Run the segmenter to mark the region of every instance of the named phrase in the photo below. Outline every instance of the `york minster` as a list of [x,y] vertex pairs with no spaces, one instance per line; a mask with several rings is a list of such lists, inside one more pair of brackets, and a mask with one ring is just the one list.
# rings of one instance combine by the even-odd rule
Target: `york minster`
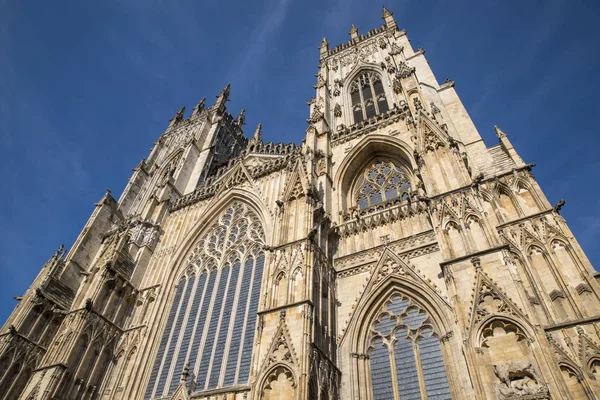
[[0,399],[164,400],[255,400],[564,399],[600,399],[600,279],[560,213],[563,201],[551,205],[532,174],[533,165],[522,159],[505,132],[496,126],[497,144],[486,146],[456,92],[453,81],[436,79],[421,48],[414,48],[388,8],[382,8],[383,25],[362,34],[353,24],[347,42],[332,47],[324,37],[314,57],[319,63],[302,143],[263,142],[261,125],[245,129],[245,111],[231,113],[226,104],[235,88],[226,84],[214,101],[202,98],[190,112],[177,111],[147,157],[137,165],[120,197],[108,190],[96,205],[73,246],[60,249],[47,261],[0,331]]

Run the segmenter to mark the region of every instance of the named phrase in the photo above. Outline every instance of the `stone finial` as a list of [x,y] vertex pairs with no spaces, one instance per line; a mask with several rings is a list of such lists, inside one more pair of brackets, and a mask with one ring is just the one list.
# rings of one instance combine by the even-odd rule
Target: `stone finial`
[[262,142],[262,125],[263,124],[259,123],[253,135],[252,140],[252,141],[257,142]]
[[349,33],[351,37],[351,39],[358,39],[359,36],[358,29],[353,23],[352,25]]
[[507,136],[496,124],[494,127],[496,135],[499,138],[497,139],[501,139],[507,137]]
[[194,107],[192,115],[194,116],[199,114],[200,112],[204,110],[206,102],[206,98],[204,96],[195,107]]
[[391,12],[390,12],[384,5],[382,14],[382,18],[385,22],[385,25],[389,28],[394,28],[397,26],[395,21],[393,17],[393,13]]
[[236,119],[236,124],[241,127],[242,126],[245,124],[245,113],[246,113],[244,108],[242,108],[239,114]]
[[329,44],[325,36],[323,38],[319,47],[320,53],[321,58],[322,58],[326,56],[329,50]]
[[229,101],[230,88],[230,84],[228,83],[222,90],[218,96],[217,95],[217,100],[213,108],[224,108],[227,101]]
[[178,110],[174,117],[170,120],[170,125],[168,126],[173,126],[175,125],[183,120],[185,110],[185,106],[182,107],[182,108]]

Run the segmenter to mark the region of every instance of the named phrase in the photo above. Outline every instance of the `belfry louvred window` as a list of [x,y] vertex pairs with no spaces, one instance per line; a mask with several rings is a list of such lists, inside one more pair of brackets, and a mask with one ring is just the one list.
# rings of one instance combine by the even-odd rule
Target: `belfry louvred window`
[[178,386],[184,365],[189,364],[188,386],[195,392],[248,383],[264,263],[265,259],[262,249],[264,242],[264,231],[256,213],[245,204],[236,201],[224,210],[196,244],[188,259],[190,265],[174,290],[174,298],[167,317],[166,326],[161,338],[145,396],[146,400],[172,395]]
[[350,94],[354,123],[358,123],[375,115],[389,110],[388,102],[386,98],[381,77],[376,73],[372,71],[364,71],[359,76],[354,79],[350,85]]
[[369,355],[373,395],[373,400],[419,400],[423,398],[439,400],[447,400],[451,398],[447,375],[440,345],[440,341],[427,313],[413,300],[405,296],[397,294],[391,297],[380,313],[372,327]]
[[406,200],[410,196],[411,186],[407,172],[390,161],[382,161],[378,160],[368,165],[359,178],[355,191],[355,195],[356,203],[361,210],[371,207],[385,201],[391,201],[395,200],[400,201]]

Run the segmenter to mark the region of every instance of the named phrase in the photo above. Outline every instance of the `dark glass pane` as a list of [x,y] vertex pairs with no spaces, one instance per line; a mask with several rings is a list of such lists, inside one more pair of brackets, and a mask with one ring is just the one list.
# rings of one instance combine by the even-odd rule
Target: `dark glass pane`
[[[199,316],[198,323],[192,345],[191,353],[189,359],[192,370],[195,371],[195,366],[200,348],[201,341],[204,331],[205,324],[208,313],[208,308],[211,301],[216,278],[218,271],[215,269],[210,272],[210,274],[207,286]],[[196,378],[196,374],[191,374],[188,378],[188,384],[191,384],[192,376]]]
[[215,335],[218,323],[226,285],[230,268],[226,265],[221,271],[218,282],[216,295],[212,310],[204,348],[203,349],[198,376],[196,389],[200,391],[204,390],[206,378],[210,361],[210,357],[215,339]]
[[358,89],[351,93],[351,102],[352,106],[359,104],[360,104],[361,101],[360,96]]
[[373,345],[373,348],[370,353],[370,359],[372,379],[373,395],[374,400],[389,400],[394,398],[393,391],[393,385],[391,372],[390,361],[388,350],[383,344],[382,339],[376,339]]
[[174,372],[174,379],[172,379],[169,388],[169,396],[174,392],[178,385],[179,381],[176,377],[183,369],[192,335],[194,328],[196,325],[196,320],[201,301],[206,278],[206,274],[202,274],[200,277],[196,290],[195,290],[192,304],[189,316],[187,320],[184,334],[178,354],[176,357],[176,362]]
[[236,298],[235,296],[240,267],[239,261],[233,265],[230,280],[225,298],[225,303],[221,314],[222,318],[221,325],[218,332],[218,339],[215,345],[212,368],[210,376],[208,389],[212,389],[217,387],[218,381],[220,375],[225,347],[225,343],[228,336],[229,324],[234,301]]
[[379,80],[377,80],[373,82],[373,86],[375,91],[375,96],[378,97],[380,96],[378,95],[384,94],[384,91],[383,86],[381,80],[377,79]]
[[157,377],[159,369],[162,363],[162,360],[170,334],[173,323],[185,285],[185,280],[181,280],[178,285],[174,300],[168,317],[166,325],[159,347],[154,365],[151,373],[151,377],[145,395],[145,400],[149,400],[152,394]]
[[249,375],[252,351],[252,347],[256,328],[256,322],[258,305],[260,298],[260,289],[262,281],[262,277],[264,264],[264,254],[260,254],[256,261],[255,270],[250,298],[250,305],[247,317],[247,324],[244,336],[238,379],[238,384],[247,383]]
[[359,198],[357,203],[360,209],[363,209],[368,207],[368,202],[367,197],[363,195]]
[[156,395],[161,395],[167,383],[167,379],[173,358],[175,349],[180,333],[187,307],[190,299],[190,295],[196,279],[195,274],[192,279],[187,284],[185,292],[176,320],[174,327],[173,336],[168,346],[167,354],[166,354],[156,391]]
[[363,114],[362,109],[359,104],[358,106],[353,107],[353,111],[354,123],[356,123],[361,122],[363,119]]
[[229,386],[234,384],[236,374],[236,370],[239,357],[239,351],[241,339],[247,301],[250,288],[250,277],[252,273],[253,259],[246,260],[246,262],[242,272],[240,292],[238,298],[239,298],[236,310],[232,334],[225,375],[223,386]]
[[376,113],[376,112],[373,100],[371,99],[365,102],[366,117],[369,118],[377,114]]
[[373,205],[382,201],[382,197],[380,192],[375,192],[371,194],[370,200],[370,204]]
[[438,338],[434,336],[431,328],[424,330],[419,341],[419,349],[422,366],[424,380],[428,399],[441,400],[450,400],[451,398],[447,376]]
[[414,306],[409,308],[407,312],[407,316],[403,318],[403,323],[411,329],[416,329],[421,326],[421,325],[425,320],[427,318],[426,314]]
[[396,365],[397,377],[401,400],[420,400],[421,396],[420,391],[413,347],[413,343],[407,337],[408,331],[404,328],[396,331],[396,341],[394,345],[394,350]]
[[387,112],[389,109],[387,99],[384,97],[386,96],[382,96],[378,98],[378,104],[379,112],[382,113]]
[[368,100],[373,98],[370,85],[368,84],[367,84],[362,87],[363,101],[364,102],[366,102]]
[[389,312],[395,315],[399,315],[403,313],[404,313],[408,306],[409,302],[408,300],[404,299],[401,297],[396,295],[392,298],[392,302],[387,306],[388,313]]
[[396,326],[397,322],[395,318],[393,318],[388,315],[383,315],[380,320],[379,322],[376,322],[374,327],[376,331],[382,335],[382,336],[386,336],[390,334],[392,329]]
[[393,187],[388,187],[385,193],[386,199],[386,200],[390,200],[395,198],[398,197],[398,193],[396,189]]

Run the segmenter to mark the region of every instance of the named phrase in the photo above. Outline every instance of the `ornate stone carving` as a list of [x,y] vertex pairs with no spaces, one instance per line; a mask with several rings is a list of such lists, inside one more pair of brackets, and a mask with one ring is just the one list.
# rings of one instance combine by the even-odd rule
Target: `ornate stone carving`
[[519,399],[548,399],[548,389],[539,382],[539,379],[531,363],[531,362],[520,360],[511,360],[501,364],[494,365],[494,372],[500,382],[496,384],[496,394],[498,399],[506,400]]
[[402,61],[398,64],[398,69],[396,73],[396,77],[399,78],[404,79],[410,77],[415,71],[415,67],[410,67],[406,62]]
[[342,115],[342,110],[340,105],[338,104],[340,103],[336,103],[335,107],[334,108],[334,116],[337,117],[341,117]]

